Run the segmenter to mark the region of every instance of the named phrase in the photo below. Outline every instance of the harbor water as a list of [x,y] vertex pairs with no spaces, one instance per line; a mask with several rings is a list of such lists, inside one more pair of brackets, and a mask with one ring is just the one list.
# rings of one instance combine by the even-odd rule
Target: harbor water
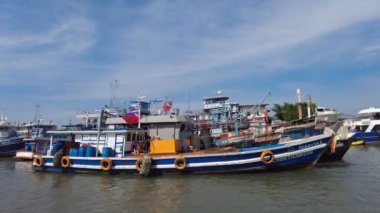
[[322,163],[313,168],[309,168],[277,172],[230,174],[192,175],[168,175],[143,178],[136,175],[121,174],[117,175],[95,174],[62,174],[34,172],[30,162],[17,162],[10,158],[0,158],[0,212],[147,212],[273,212],[277,211],[286,212],[378,212],[380,205],[380,147],[372,146],[351,147],[343,161]]

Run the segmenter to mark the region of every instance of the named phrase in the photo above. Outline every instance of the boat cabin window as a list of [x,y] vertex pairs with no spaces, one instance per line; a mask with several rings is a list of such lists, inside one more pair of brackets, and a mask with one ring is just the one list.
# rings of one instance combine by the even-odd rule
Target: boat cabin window
[[355,129],[356,132],[365,132],[368,127],[368,125],[364,125],[362,126],[356,126]]
[[117,143],[120,142],[124,142],[124,137],[121,135],[117,135],[116,137],[116,141]]
[[181,132],[185,130],[186,125],[184,124],[182,124],[180,128],[180,130]]
[[126,141],[131,142],[136,142],[145,140],[145,136],[144,133],[126,133]]
[[[96,141],[97,139],[97,135],[95,134],[85,134],[87,135],[82,135],[82,140],[85,141]],[[106,135],[102,134],[101,136],[100,134],[99,141],[105,141],[106,139]]]
[[374,113],[374,119],[379,120],[380,120],[380,113],[376,113],[375,115]]
[[5,131],[9,129],[8,127],[0,127],[0,131]]
[[380,124],[376,125],[375,125],[372,130],[373,131],[380,132]]

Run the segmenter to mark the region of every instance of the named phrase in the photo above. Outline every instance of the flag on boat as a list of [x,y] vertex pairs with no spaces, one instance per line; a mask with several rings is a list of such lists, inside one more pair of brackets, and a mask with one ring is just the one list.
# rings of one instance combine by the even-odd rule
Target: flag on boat
[[134,125],[139,123],[139,116],[131,114],[131,115],[129,114],[127,114],[122,117],[129,125]]
[[127,112],[128,115],[138,115],[139,113],[139,109],[137,108],[130,108],[132,109],[128,109]]
[[166,100],[163,104],[163,112],[167,113],[170,112],[171,108],[171,102],[167,101]]
[[138,124],[139,122],[139,107],[138,103],[132,103],[127,111],[127,114],[123,116],[123,118],[128,124],[133,125]]

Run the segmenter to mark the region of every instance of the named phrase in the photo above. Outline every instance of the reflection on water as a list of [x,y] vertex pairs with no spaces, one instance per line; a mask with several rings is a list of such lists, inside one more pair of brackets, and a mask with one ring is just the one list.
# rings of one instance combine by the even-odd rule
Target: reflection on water
[[3,212],[28,212],[32,211],[55,212],[83,211],[96,212],[198,212],[210,211],[215,212],[250,212],[254,211],[267,212],[279,211],[292,212],[362,212],[377,211],[380,185],[380,147],[366,146],[360,146],[351,148],[345,157],[344,161],[318,164],[315,168],[278,172],[258,173],[199,175],[167,175],[148,178],[142,178],[136,175],[74,174],[41,173],[32,171],[31,162],[16,162],[9,158],[0,158],[0,191],[1,197],[0,202]]

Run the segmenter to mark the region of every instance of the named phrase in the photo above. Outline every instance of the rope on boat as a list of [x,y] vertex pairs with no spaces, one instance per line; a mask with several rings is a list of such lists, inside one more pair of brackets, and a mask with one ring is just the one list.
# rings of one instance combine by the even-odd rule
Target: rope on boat
[[63,149],[59,150],[59,151],[55,153],[53,161],[53,166],[56,167],[60,166],[61,165],[60,161],[61,163],[61,159],[63,155]]
[[143,161],[141,165],[141,169],[139,173],[140,176],[147,177],[150,173],[151,168],[152,164],[152,158],[149,154],[145,154],[147,155],[144,155],[144,157]]

